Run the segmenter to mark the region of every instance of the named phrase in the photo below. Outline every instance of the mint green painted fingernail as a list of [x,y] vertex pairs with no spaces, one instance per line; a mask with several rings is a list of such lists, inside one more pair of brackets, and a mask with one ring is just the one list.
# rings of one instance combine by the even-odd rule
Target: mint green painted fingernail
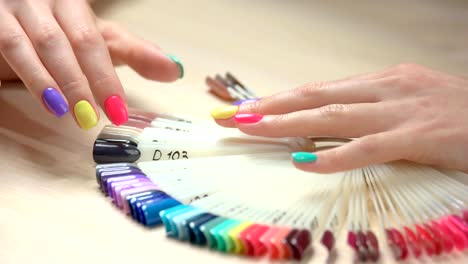
[[179,59],[173,55],[169,54],[166,54],[170,59],[178,65],[180,73],[179,77],[180,79],[184,77],[184,69],[183,65]]
[[300,163],[309,163],[314,162],[317,160],[317,156],[315,153],[305,152],[294,152],[296,153],[292,153],[292,157],[295,162]]

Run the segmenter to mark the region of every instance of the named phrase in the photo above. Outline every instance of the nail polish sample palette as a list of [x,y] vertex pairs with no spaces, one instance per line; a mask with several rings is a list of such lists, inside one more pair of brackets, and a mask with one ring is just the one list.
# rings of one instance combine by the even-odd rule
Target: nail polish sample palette
[[164,226],[168,237],[223,252],[254,257],[265,256],[273,260],[299,260],[313,256],[312,244],[320,243],[331,255],[337,254],[338,234],[343,231],[347,232],[347,243],[359,260],[378,261],[382,247],[389,247],[396,260],[451,254],[460,256],[468,247],[468,187],[455,179],[459,172],[437,170],[429,167],[403,162],[380,165],[339,173],[323,175],[299,171],[290,162],[290,151],[313,150],[319,145],[304,138],[270,139],[246,136],[217,127],[207,121],[146,113],[130,114],[130,121],[123,127],[106,126],[94,145],[94,157],[97,163],[96,175],[101,191],[125,214],[146,227]]

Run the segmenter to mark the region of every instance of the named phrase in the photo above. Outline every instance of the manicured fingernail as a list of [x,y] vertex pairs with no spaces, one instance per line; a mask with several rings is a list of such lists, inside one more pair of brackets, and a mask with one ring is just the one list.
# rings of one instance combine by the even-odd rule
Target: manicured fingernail
[[227,119],[232,117],[236,114],[238,110],[238,106],[223,106],[221,107],[215,108],[215,109],[211,111],[211,116],[215,119]]
[[80,100],[74,107],[74,113],[79,125],[82,129],[87,130],[97,125],[98,119],[94,109],[89,102],[85,100]]
[[301,163],[309,163],[314,162],[317,160],[317,156],[315,153],[305,152],[294,152],[296,153],[292,153],[292,157],[294,161],[294,162]]
[[180,74],[179,77],[180,79],[184,77],[184,69],[183,65],[179,59],[173,55],[169,54],[166,54],[172,61],[178,65]]
[[105,106],[106,112],[109,118],[112,122],[113,124],[117,125],[117,126],[127,122],[128,120],[128,113],[127,108],[125,104],[121,98],[118,96],[114,95],[107,98],[104,104]]
[[250,124],[259,122],[260,121],[263,119],[263,115],[255,114],[239,114],[235,115],[234,119],[236,123]]
[[251,103],[255,102],[259,100],[259,98],[255,98],[251,99],[246,99],[237,101],[232,104],[234,105],[239,105]]
[[48,88],[43,91],[42,95],[42,99],[45,104],[52,113],[58,117],[62,116],[69,111],[69,109],[67,103],[63,97],[56,89],[52,88]]

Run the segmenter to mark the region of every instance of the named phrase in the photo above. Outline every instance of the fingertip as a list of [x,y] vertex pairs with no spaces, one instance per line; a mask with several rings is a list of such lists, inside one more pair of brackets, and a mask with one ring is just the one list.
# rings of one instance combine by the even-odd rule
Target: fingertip
[[214,119],[215,122],[220,126],[228,128],[235,128],[236,126],[236,124],[234,120],[232,119],[234,118],[229,118],[231,119]]

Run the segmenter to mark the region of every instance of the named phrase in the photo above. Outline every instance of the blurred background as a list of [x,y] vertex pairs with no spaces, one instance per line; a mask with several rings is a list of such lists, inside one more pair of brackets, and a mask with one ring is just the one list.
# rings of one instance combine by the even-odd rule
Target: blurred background
[[[203,78],[208,74],[229,70],[264,95],[279,90],[289,89],[306,82],[329,80],[367,72],[378,71],[399,63],[412,62],[456,74],[468,74],[468,1],[406,0],[387,1],[358,0],[354,1],[266,0],[200,0],[196,1],[178,0],[169,1],[121,0],[97,0],[95,7],[100,16],[120,22],[137,34],[157,43],[163,49],[180,57],[187,69],[187,79],[179,85],[198,83],[203,87]],[[200,89],[192,86],[183,89]]]

